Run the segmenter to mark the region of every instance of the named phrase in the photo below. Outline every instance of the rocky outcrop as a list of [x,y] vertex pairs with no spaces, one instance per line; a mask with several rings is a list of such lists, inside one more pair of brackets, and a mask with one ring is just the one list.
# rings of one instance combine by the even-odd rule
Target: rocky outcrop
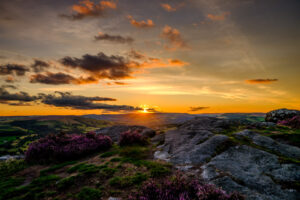
[[155,136],[155,131],[152,129],[142,126],[137,126],[119,125],[114,125],[116,126],[107,127],[100,129],[96,131],[95,130],[96,134],[101,134],[110,136],[113,141],[114,142],[118,142],[120,137],[121,133],[125,132],[129,130],[135,131],[135,130],[139,131],[140,134],[146,137],[151,137]]
[[202,166],[203,171],[202,176],[205,180],[209,181],[219,186],[228,191],[238,191],[246,195],[248,199],[255,200],[262,199],[271,200],[290,199],[288,200],[296,199],[300,193],[293,189],[283,189],[284,187],[279,183],[290,182],[295,182],[300,180],[300,166],[295,164],[280,164],[276,155],[244,145],[240,146],[232,147],[226,151],[215,157],[208,163]]
[[282,144],[276,141],[269,137],[260,135],[260,134],[249,130],[245,130],[238,133],[235,133],[234,136],[238,139],[242,139],[240,140],[246,139],[253,143],[254,144],[267,149],[275,153],[275,154],[282,155],[286,157],[297,159],[300,159],[300,148],[293,146],[285,144]]
[[265,119],[266,122],[272,122],[276,123],[283,120],[289,119],[295,116],[300,115],[300,111],[296,110],[282,109],[277,109],[279,110],[275,110],[267,113]]
[[[232,121],[208,117],[203,117],[192,120],[181,125],[178,129],[169,131],[165,133],[165,137],[164,144],[159,146],[154,155],[155,158],[167,161],[173,163],[177,169],[190,173],[198,173],[194,176],[200,176],[205,180],[215,184],[230,192],[237,191],[245,195],[247,200],[284,200],[282,199],[296,200],[300,194],[297,190],[297,184],[300,180],[300,166],[297,162],[283,163],[280,162],[282,157],[292,160],[300,160],[300,149],[297,147],[280,143],[271,138],[249,130],[245,130],[237,133],[228,133],[228,129],[236,124]],[[273,123],[266,123],[265,126],[273,126]]]

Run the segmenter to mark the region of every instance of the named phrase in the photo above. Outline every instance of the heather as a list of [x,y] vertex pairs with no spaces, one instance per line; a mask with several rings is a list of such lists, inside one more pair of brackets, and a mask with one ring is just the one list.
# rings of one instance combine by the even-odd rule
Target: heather
[[88,133],[84,135],[50,135],[40,139],[37,141],[30,144],[28,149],[25,155],[26,161],[33,163],[46,163],[53,162],[70,160],[75,159],[97,152],[109,149],[112,145],[112,142],[109,136],[97,135],[94,133]]
[[145,137],[141,135],[139,130],[130,130],[121,134],[119,142],[119,145],[122,146],[139,145],[143,145],[147,144],[147,141]]
[[278,122],[279,125],[287,126],[295,129],[300,129],[300,116],[298,115],[296,116],[295,116],[291,118],[284,120]]
[[142,187],[142,189],[138,192],[131,195],[129,197],[130,200],[242,200],[245,198],[237,193],[227,193],[221,189],[213,185],[209,184],[200,183],[200,181],[195,179],[193,180],[189,180],[185,178],[182,175],[178,174],[176,176],[160,181],[151,180],[145,183]]

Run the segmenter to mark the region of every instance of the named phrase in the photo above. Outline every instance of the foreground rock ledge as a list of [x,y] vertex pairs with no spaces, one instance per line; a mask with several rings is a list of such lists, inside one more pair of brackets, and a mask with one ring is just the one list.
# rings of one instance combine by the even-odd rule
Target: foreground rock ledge
[[[247,196],[247,200],[284,200],[282,199],[295,200],[299,198],[300,194],[294,187],[300,180],[300,168],[299,164],[293,163],[279,163],[279,156],[284,156],[291,159],[299,160],[300,156],[300,150],[298,147],[280,143],[270,138],[248,130],[243,131],[231,134],[226,134],[226,130],[238,124],[233,121],[209,117],[201,117],[185,123],[178,127],[178,129],[166,132],[164,144],[158,147],[158,151],[153,155],[157,159],[161,159],[172,163],[178,168],[187,171],[201,177],[207,181],[213,183],[229,192],[237,191]],[[249,142],[249,146],[235,141],[246,140]]]

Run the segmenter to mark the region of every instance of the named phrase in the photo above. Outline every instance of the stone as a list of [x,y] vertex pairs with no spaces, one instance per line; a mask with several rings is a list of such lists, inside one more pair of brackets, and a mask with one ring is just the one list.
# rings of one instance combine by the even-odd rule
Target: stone
[[276,123],[283,120],[289,119],[295,116],[300,115],[300,111],[296,110],[291,110],[287,109],[283,108],[285,109],[280,109],[272,111],[267,113],[265,119],[266,122],[272,122]]

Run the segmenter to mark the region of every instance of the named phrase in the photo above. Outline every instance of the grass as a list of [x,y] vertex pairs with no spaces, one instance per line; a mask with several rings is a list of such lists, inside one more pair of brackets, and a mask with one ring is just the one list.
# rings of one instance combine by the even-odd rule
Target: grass
[[117,176],[110,179],[109,181],[109,185],[115,188],[124,188],[129,187],[135,185],[140,185],[140,184],[148,179],[148,176],[145,174],[139,172],[132,176],[127,176],[121,177]]
[[25,161],[23,160],[11,160],[13,161],[0,162],[0,177],[6,177],[14,174],[24,169],[29,166],[25,163]]
[[97,200],[101,198],[102,197],[102,193],[101,190],[88,187],[83,187],[85,188],[82,188],[80,192],[76,195],[76,199],[81,200]]
[[69,162],[65,162],[60,164],[54,165],[46,169],[40,171],[40,175],[42,176],[47,174],[51,172],[53,172],[66,166],[75,164],[78,162],[76,161],[67,161]]

